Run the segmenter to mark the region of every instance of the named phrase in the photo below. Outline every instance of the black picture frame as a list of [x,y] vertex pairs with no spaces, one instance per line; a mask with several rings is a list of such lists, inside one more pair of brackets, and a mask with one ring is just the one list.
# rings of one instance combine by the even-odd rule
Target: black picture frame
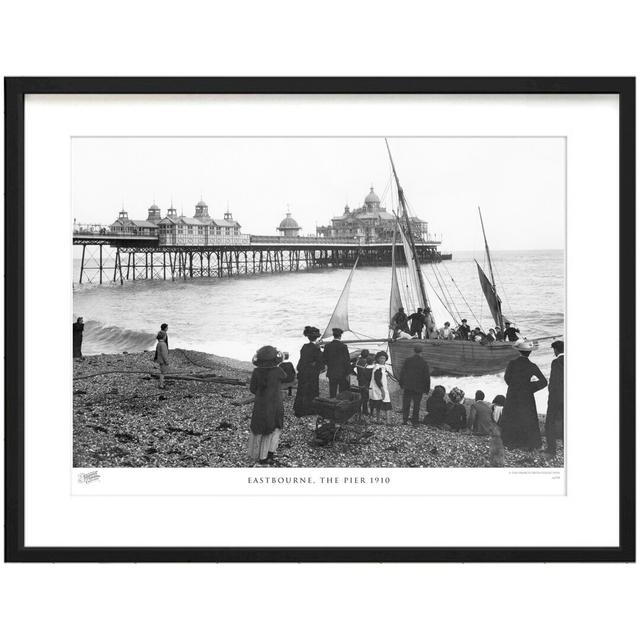
[[[14,562],[635,562],[635,329],[635,78],[627,77],[313,77],[229,77],[207,78],[183,77],[5,77],[5,538],[5,561]],[[26,547],[24,537],[25,496],[24,489],[24,273],[24,103],[26,94],[230,94],[616,94],[619,99],[620,280],[620,337],[619,512],[619,545],[610,547],[312,547],[215,547]]]

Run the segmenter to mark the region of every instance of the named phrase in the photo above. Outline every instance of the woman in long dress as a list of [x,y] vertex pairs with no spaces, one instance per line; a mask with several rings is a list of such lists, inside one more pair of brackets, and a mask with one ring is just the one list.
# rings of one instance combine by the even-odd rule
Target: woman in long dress
[[529,360],[529,355],[533,347],[532,343],[524,341],[513,346],[520,351],[520,357],[510,361],[503,376],[508,386],[504,408],[500,417],[500,423],[504,445],[508,447],[530,450],[539,449],[542,445],[539,423],[534,394],[547,386],[547,380],[536,364]]
[[306,326],[302,334],[310,341],[302,347],[300,353],[300,359],[297,365],[298,376],[298,382],[296,396],[293,407],[296,417],[300,417],[313,414],[314,412],[311,406],[314,399],[320,395],[319,388],[319,376],[324,368],[323,354],[320,348],[315,342],[321,336],[318,327]]
[[169,372],[169,361],[168,338],[167,333],[161,329],[156,336],[157,342],[154,361],[158,363],[160,369],[159,380],[159,389],[165,389],[164,375]]
[[380,420],[380,412],[383,411],[385,422],[389,424],[389,412],[392,408],[391,400],[388,385],[388,377],[390,373],[389,366],[386,364],[388,357],[385,351],[379,351],[375,357],[375,364],[372,370],[371,381],[369,387],[369,394],[371,409],[375,410],[376,420]]
[[251,432],[248,444],[248,452],[251,460],[258,460],[259,464],[271,464],[279,442],[280,435],[284,425],[284,407],[281,390],[281,385],[294,379],[279,366],[283,359],[282,355],[274,346],[265,346],[258,350],[253,359],[254,369],[250,383],[250,391],[255,394],[254,404],[250,427]]

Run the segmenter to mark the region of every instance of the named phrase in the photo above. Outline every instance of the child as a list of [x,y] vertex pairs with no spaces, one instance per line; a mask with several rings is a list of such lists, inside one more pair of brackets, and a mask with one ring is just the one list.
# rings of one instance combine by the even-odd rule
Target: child
[[490,430],[491,440],[489,457],[491,467],[505,467],[505,452],[503,442],[501,436],[501,430],[499,423],[501,415],[506,400],[504,395],[497,395],[494,399],[492,405],[492,424]]
[[465,393],[460,389],[455,387],[449,392],[449,396],[451,403],[448,408],[445,420],[451,431],[458,432],[465,429],[467,421],[466,411],[462,403]]
[[387,363],[387,354],[383,351],[379,351],[375,357],[375,364],[372,369],[372,374],[369,389],[369,394],[371,401],[371,407],[376,411],[376,420],[379,421],[381,409],[384,413],[385,422],[388,424],[390,420],[389,411],[392,407],[388,386],[388,377],[390,372]]
[[363,415],[369,415],[369,405],[370,401],[369,396],[369,391],[375,360],[374,356],[367,352],[367,354],[361,366],[360,359],[356,365],[357,379],[361,397],[361,411]]
[[288,362],[289,358],[289,352],[283,352],[283,361],[280,365],[280,367],[285,373],[290,380],[289,384],[284,385],[288,392],[287,396],[292,397],[292,392],[293,385],[292,383],[295,379],[295,369],[292,363]]
[[505,395],[497,395],[494,399],[492,405],[492,418],[496,424],[500,424],[500,420],[502,413],[506,400]]
[[425,424],[439,428],[441,428],[445,421],[447,409],[447,404],[445,399],[446,391],[444,386],[440,385],[436,385],[426,401],[426,406],[427,414],[424,419]]
[[287,373],[279,366],[283,359],[283,355],[273,346],[264,346],[258,350],[253,359],[254,369],[250,383],[250,391],[255,394],[254,407],[250,427],[251,432],[248,444],[248,450],[250,458],[257,461],[259,465],[272,464],[284,423],[284,406],[281,391],[282,383],[292,382],[293,376],[289,377]]

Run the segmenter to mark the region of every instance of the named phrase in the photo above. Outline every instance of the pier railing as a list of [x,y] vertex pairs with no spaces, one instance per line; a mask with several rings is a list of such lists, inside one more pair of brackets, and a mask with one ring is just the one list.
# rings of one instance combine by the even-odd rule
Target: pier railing
[[[112,228],[108,225],[75,223],[73,227],[73,237],[81,242],[83,238],[108,241],[127,240],[152,241],[161,246],[195,245],[204,246],[250,245],[254,244],[285,245],[357,245],[362,246],[381,245],[390,245],[391,241],[385,242],[378,239],[372,239],[360,237],[296,236],[238,234],[221,235],[213,234],[160,234],[157,229],[147,227],[119,229]],[[440,245],[442,240],[431,234],[425,238],[415,240],[417,244]]]

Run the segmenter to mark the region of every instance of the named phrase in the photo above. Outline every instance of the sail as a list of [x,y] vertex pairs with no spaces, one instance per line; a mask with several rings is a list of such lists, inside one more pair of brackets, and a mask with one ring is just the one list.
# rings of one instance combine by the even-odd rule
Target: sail
[[502,320],[501,301],[494,287],[486,275],[477,261],[476,262],[480,283],[496,326],[502,326]]
[[429,300],[425,293],[424,298],[421,291],[422,288],[420,280],[421,276],[420,269],[420,265],[401,226],[399,226],[407,267],[408,283],[409,289],[412,289],[412,296],[417,303],[416,306],[421,308],[430,307]]
[[394,234],[392,248],[392,277],[390,297],[389,322],[390,329],[393,324],[393,318],[400,307],[404,306],[402,302],[398,281],[398,277],[396,263],[396,239],[397,229],[394,229]]
[[360,257],[358,256],[351,271],[328,324],[324,332],[322,337],[325,338],[332,335],[332,328],[339,328],[345,331],[350,330],[349,326],[348,311],[348,304],[351,282]]

